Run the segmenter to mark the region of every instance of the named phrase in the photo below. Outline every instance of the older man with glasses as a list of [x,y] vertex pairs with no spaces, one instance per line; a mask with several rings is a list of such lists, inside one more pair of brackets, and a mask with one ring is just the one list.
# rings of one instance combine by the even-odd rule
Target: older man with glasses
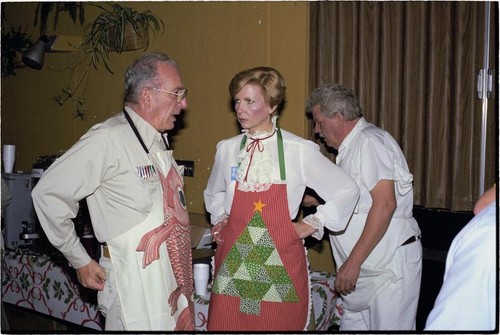
[[[165,132],[172,129],[177,116],[187,107],[186,91],[175,61],[163,54],[152,53],[143,55],[130,66],[125,76],[124,110],[104,122],[94,126],[47,170],[36,186],[32,195],[39,220],[50,242],[61,251],[76,270],[80,283],[85,287],[98,290],[98,306],[106,318],[105,330],[122,331],[194,331],[193,292],[191,261],[190,227],[183,191],[183,180],[169,147]],[[99,264],[89,256],[76,234],[72,220],[77,213],[81,199],[86,199],[95,236],[102,244]]]
[[158,91],[170,94],[176,96],[177,102],[179,102],[179,103],[187,97],[187,89],[181,89],[176,92],[172,92],[167,90],[160,89],[155,87],[154,89]]

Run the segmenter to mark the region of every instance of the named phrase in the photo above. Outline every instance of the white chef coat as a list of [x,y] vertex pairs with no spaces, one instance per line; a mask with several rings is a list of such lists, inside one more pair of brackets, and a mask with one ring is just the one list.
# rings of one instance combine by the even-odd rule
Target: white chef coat
[[397,206],[385,235],[368,257],[363,264],[364,268],[379,269],[389,263],[395,250],[410,237],[420,235],[420,230],[416,221],[412,216],[413,206],[413,177],[410,173],[406,160],[397,143],[389,133],[369,123],[362,117],[340,146],[337,158],[337,164],[355,180],[360,189],[360,197],[347,231],[332,238],[339,249],[340,253],[335,253],[337,265],[341,266],[358,240],[363,230],[367,215],[372,205],[372,200],[370,192],[380,180],[393,180],[395,185],[395,193]]
[[[422,248],[419,240],[401,248],[401,246],[408,238],[420,235],[420,230],[416,221],[412,216],[413,198],[412,176],[409,171],[405,158],[397,143],[389,133],[369,123],[362,117],[341,144],[337,158],[337,164],[357,182],[361,193],[359,202],[346,230],[338,234],[330,235],[333,253],[337,267],[342,266],[362,234],[372,202],[370,192],[380,180],[394,180],[397,207],[385,234],[362,264],[355,291],[342,297],[343,304],[346,309],[341,324],[341,330],[410,330],[414,329],[419,294],[422,263]],[[381,305],[392,307],[388,309],[379,308]]]

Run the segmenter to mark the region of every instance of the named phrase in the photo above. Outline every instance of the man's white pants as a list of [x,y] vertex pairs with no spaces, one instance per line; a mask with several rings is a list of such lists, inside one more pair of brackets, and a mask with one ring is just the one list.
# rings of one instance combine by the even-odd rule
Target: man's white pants
[[98,291],[98,307],[100,311],[106,318],[105,325],[105,331],[120,331],[125,330],[125,322],[123,321],[123,317],[121,305],[117,291],[111,260],[105,257],[101,257],[99,263],[104,269],[106,273],[106,283],[103,291]]
[[422,267],[422,251],[421,240],[399,247],[395,253],[393,261],[390,266],[399,280],[393,281],[375,293],[368,309],[358,312],[349,311],[343,304],[343,314],[340,321],[340,331],[347,331],[352,330],[359,331],[368,330],[372,331],[377,330],[415,330],[416,326],[416,315],[420,290]]

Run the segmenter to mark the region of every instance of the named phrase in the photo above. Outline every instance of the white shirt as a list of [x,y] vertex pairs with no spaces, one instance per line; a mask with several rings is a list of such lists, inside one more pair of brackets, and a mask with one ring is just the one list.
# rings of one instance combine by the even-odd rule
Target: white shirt
[[[63,253],[73,267],[78,268],[88,264],[91,259],[77,237],[72,220],[77,214],[79,200],[86,198],[95,235],[98,241],[104,242],[125,232],[141,222],[148,216],[151,210],[153,197],[161,187],[158,174],[144,174],[144,168],[153,164],[121,112],[102,123],[95,125],[61,157],[56,160],[45,172],[33,190],[32,197],[39,221],[50,242]],[[161,134],[129,108],[125,108],[136,126],[146,146],[151,153],[157,150],[164,150],[165,146],[161,138]]]
[[496,220],[497,203],[493,202],[472,219],[455,237],[449,249],[447,257],[443,284],[435,302],[434,307],[428,317],[425,330],[460,330],[465,331],[494,330],[496,323],[498,297],[497,293],[498,275],[496,250],[497,252],[496,239],[498,235]]
[[386,266],[390,261],[395,250],[410,237],[420,235],[420,230],[416,221],[412,216],[413,204],[413,177],[410,173],[406,160],[398,144],[389,133],[368,122],[362,117],[353,129],[343,141],[338,150],[337,164],[355,180],[360,189],[360,198],[348,228],[345,232],[331,237],[332,242],[338,250],[334,254],[337,266],[341,266],[350,253],[363,231],[367,216],[372,204],[372,199],[370,192],[380,180],[393,180],[395,185],[395,194],[397,202],[397,206],[392,219],[384,236],[367,258],[363,264],[364,269],[384,270],[380,266]]
[[[311,141],[306,140],[286,131],[282,130],[286,172],[286,178],[288,202],[291,220],[297,216],[304,192],[306,187],[313,189],[326,203],[317,207],[317,211],[314,215],[314,220],[324,226],[331,229],[344,229],[358,199],[359,191],[354,181],[344,172],[322,154],[319,150],[319,146]],[[220,141],[217,145],[217,150],[213,167],[204,195],[206,208],[211,215],[211,224],[217,224],[223,218],[230,214],[237,176],[241,178],[246,174],[238,171],[247,169],[248,154],[244,149],[240,154],[240,144],[244,133],[232,138]],[[265,175],[267,180],[261,180],[261,182],[280,183],[277,142],[276,132],[272,137],[262,141],[263,151],[256,150],[254,156],[267,155],[267,157],[254,157],[250,167],[249,173],[255,173],[259,176],[252,175],[248,176],[248,180],[257,180]],[[264,173],[255,166],[255,162],[268,166],[267,161],[272,162],[269,173]],[[238,157],[243,160],[238,169]],[[249,144],[250,140],[247,140],[245,147]]]

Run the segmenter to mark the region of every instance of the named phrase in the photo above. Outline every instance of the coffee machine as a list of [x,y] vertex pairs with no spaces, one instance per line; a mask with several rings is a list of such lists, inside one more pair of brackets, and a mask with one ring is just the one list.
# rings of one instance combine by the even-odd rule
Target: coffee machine
[[6,183],[12,196],[10,203],[5,209],[2,215],[4,242],[6,248],[14,248],[32,245],[34,241],[40,238],[40,227],[33,205],[31,196],[31,192],[39,179],[30,174],[16,173],[3,173],[2,177]]

